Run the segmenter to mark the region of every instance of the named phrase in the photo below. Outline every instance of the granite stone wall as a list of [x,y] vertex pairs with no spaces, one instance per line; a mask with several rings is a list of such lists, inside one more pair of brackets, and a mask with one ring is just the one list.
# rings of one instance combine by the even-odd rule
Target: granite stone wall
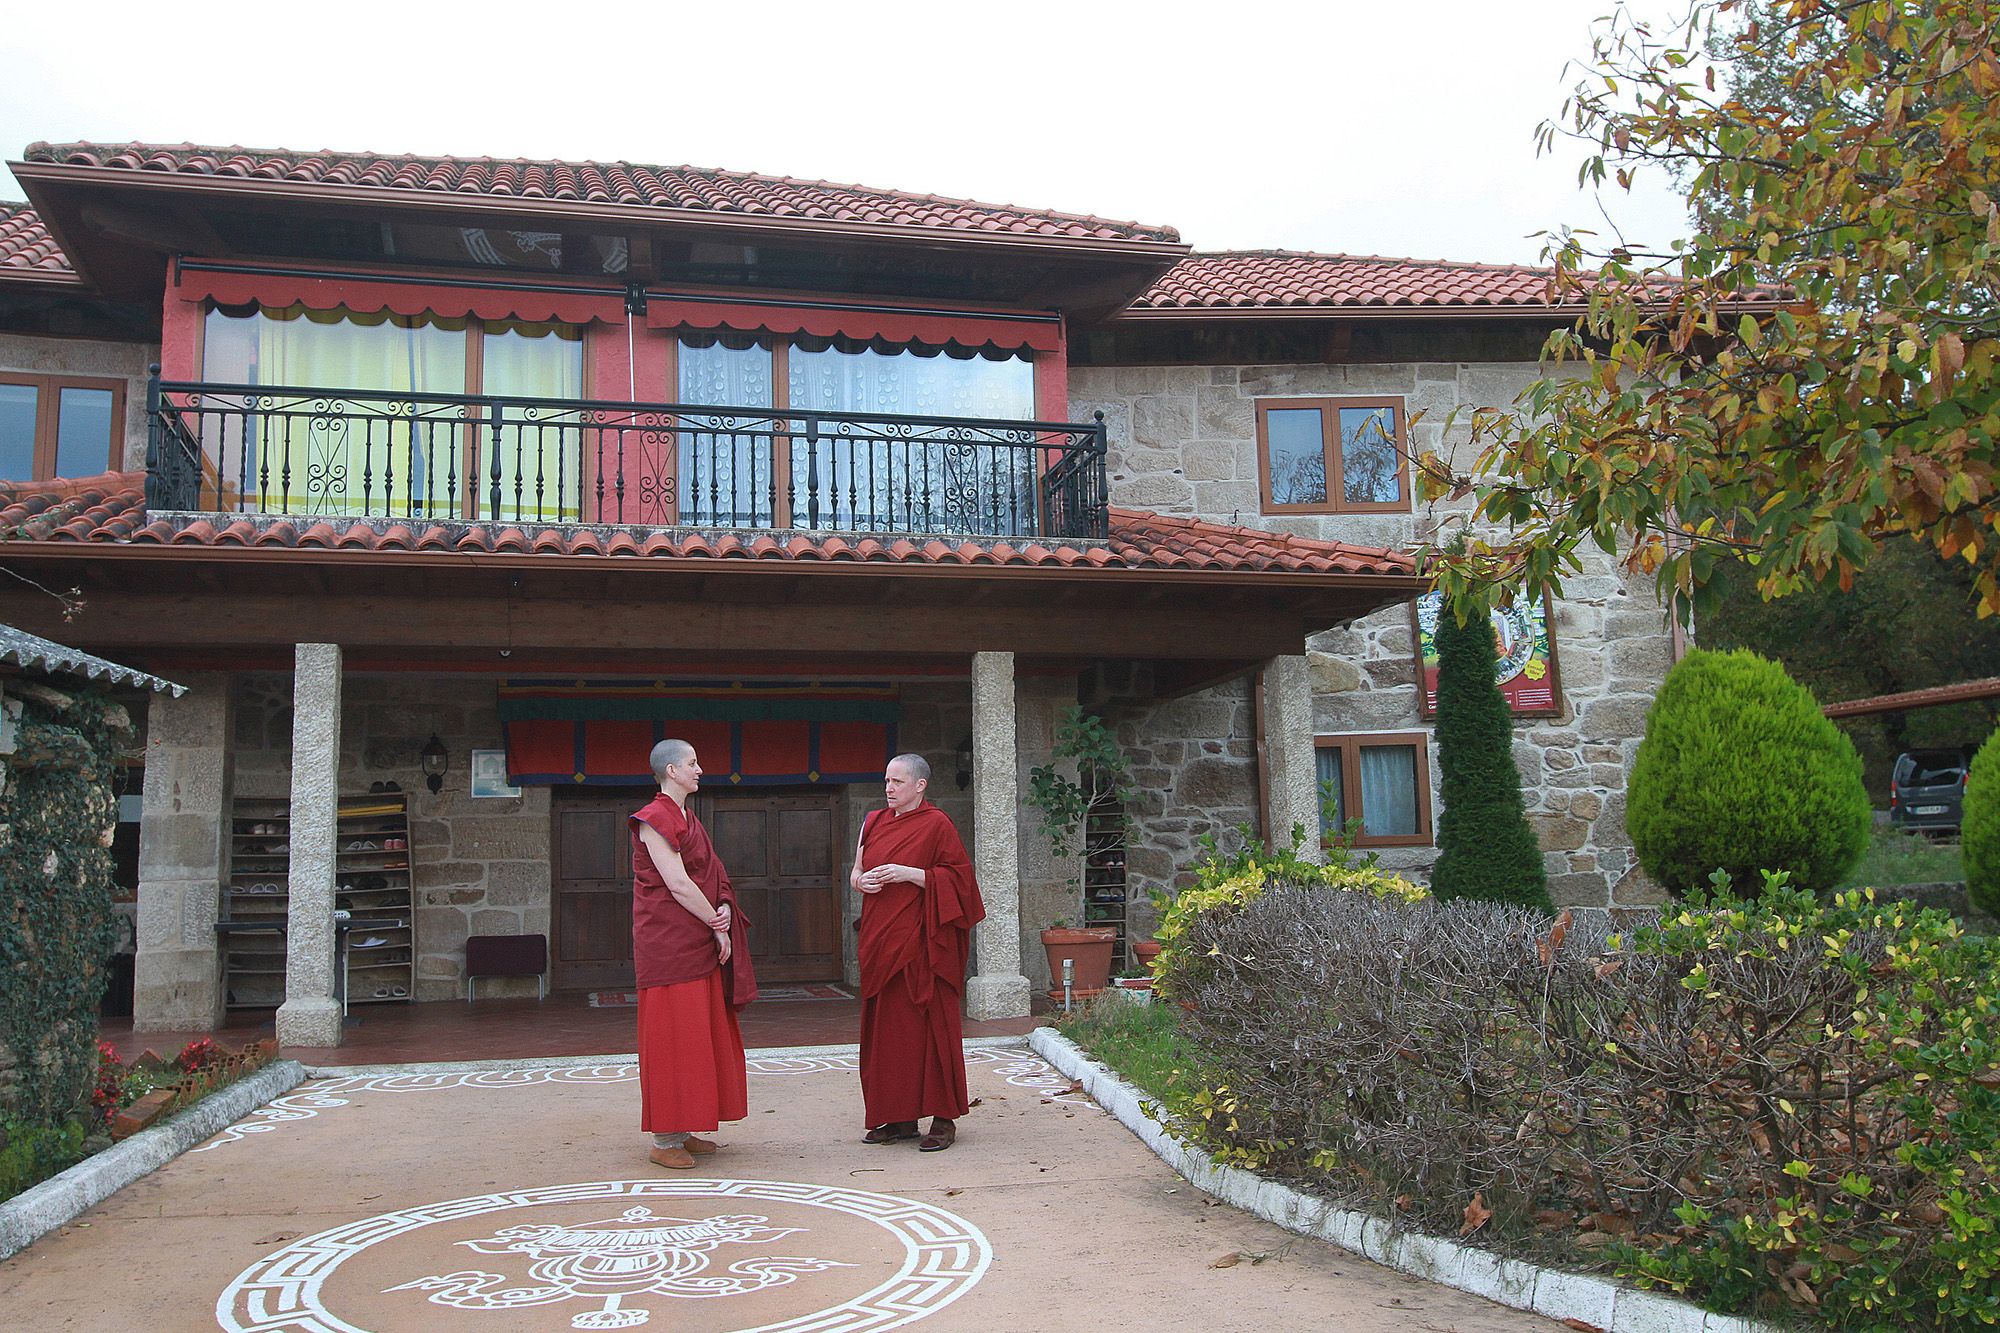
[[[1412,362],[1399,364],[1079,367],[1070,374],[1072,415],[1104,410],[1110,431],[1110,487],[1112,502],[1326,540],[1403,548],[1429,539],[1468,506],[1421,507],[1408,514],[1308,515],[1262,514],[1254,409],[1259,397],[1401,395],[1411,418],[1407,442],[1413,454],[1432,449],[1469,467],[1472,453],[1464,417],[1476,406],[1505,407],[1541,373],[1527,362]],[[1624,826],[1625,781],[1651,699],[1672,659],[1672,638],[1649,579],[1628,577],[1610,558],[1590,547],[1582,574],[1567,581],[1551,624],[1564,707],[1561,717],[1519,720],[1514,749],[1531,818],[1541,841],[1554,897],[1559,904],[1622,906],[1658,901],[1658,891],[1639,873]],[[1430,730],[1420,716],[1409,609],[1400,605],[1312,638],[1308,644],[1316,734]],[[1239,735],[1196,708],[1182,733],[1145,746],[1134,729],[1127,747],[1150,754],[1149,773],[1179,791],[1185,766],[1196,769],[1195,790],[1213,785],[1214,755],[1188,748],[1196,740],[1232,747]],[[1163,803],[1164,827],[1136,849],[1150,879],[1187,832]],[[1434,847],[1383,849],[1382,863],[1422,876],[1436,857]],[[1218,810],[1236,809],[1234,792],[1221,790]],[[1431,766],[1435,818],[1437,770],[1434,742]]]
[[[365,793],[373,782],[396,781],[409,799],[417,955],[416,1000],[462,999],[465,941],[470,934],[550,933],[550,789],[528,785],[519,798],[472,798],[469,789],[470,751],[502,746],[493,682],[479,677],[349,674],[344,677],[339,788],[343,794]],[[290,789],[291,676],[259,673],[239,677],[235,726],[236,796],[288,798]],[[429,793],[420,769],[419,751],[434,731],[452,759],[440,794]],[[479,982],[481,995],[536,994],[534,978],[496,978]]]

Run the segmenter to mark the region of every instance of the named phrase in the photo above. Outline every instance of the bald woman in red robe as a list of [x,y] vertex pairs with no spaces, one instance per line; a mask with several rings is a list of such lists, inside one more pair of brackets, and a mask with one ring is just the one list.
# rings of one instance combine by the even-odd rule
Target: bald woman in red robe
[[925,799],[930,769],[923,757],[907,753],[889,761],[884,776],[887,808],[871,812],[863,824],[850,881],[863,896],[858,948],[863,1002],[860,1065],[868,1144],[889,1143],[919,1137],[918,1122],[927,1114],[933,1121],[918,1145],[923,1152],[948,1149],[955,1140],[955,1121],[969,1110],[960,1009],[972,927],[986,916],[969,856],[950,818]]
[[685,807],[703,775],[693,745],[670,738],[655,745],[649,759],[660,790],[654,800],[631,816],[634,879],[633,929],[642,1128],[654,1136],[648,1160],[666,1168],[691,1169],[695,1156],[715,1153],[719,1145],[696,1134],[747,1116],[746,1064],[736,1012],[757,997],[743,921],[732,886],[704,827]]

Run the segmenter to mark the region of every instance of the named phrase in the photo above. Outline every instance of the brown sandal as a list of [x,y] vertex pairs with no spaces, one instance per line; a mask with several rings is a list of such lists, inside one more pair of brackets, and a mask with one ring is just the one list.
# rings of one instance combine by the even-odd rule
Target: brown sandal
[[942,1151],[951,1147],[955,1141],[955,1121],[940,1117],[934,1117],[929,1132],[924,1135],[919,1144],[919,1150],[926,1152]]
[[907,1140],[918,1137],[919,1127],[917,1121],[894,1122],[868,1129],[862,1141],[867,1144],[884,1144]]

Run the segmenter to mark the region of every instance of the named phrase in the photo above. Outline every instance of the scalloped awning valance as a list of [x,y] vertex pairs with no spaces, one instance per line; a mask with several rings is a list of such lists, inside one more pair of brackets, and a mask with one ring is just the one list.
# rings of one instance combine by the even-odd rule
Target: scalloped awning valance
[[[349,309],[361,313],[388,311],[398,314],[580,324],[625,320],[623,291],[555,285],[399,278],[393,276],[187,263],[179,267],[176,280],[182,299],[233,306],[304,307],[315,310]],[[852,303],[800,304],[742,296],[714,296],[648,291],[645,322],[649,328],[716,330],[901,344],[1057,352],[1063,342],[1059,316],[947,310]]]

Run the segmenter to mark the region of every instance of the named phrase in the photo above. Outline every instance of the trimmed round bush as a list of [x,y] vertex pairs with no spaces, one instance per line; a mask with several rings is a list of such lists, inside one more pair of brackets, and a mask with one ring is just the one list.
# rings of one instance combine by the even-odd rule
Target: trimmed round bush
[[1986,913],[2000,915],[2000,730],[1996,730],[1976,754],[1970,767],[1963,796],[1962,847],[1968,894],[1972,902]]
[[1872,821],[1859,758],[1850,740],[1823,714],[1813,696],[1775,663],[1744,649],[1722,653],[1695,650],[1670,671],[1650,710],[1629,782],[1627,826],[1644,871],[1677,897],[1705,883],[1720,868],[1739,886],[1756,886],[1763,871],[1787,871],[1797,886],[1821,893],[1832,888],[1866,850]]

